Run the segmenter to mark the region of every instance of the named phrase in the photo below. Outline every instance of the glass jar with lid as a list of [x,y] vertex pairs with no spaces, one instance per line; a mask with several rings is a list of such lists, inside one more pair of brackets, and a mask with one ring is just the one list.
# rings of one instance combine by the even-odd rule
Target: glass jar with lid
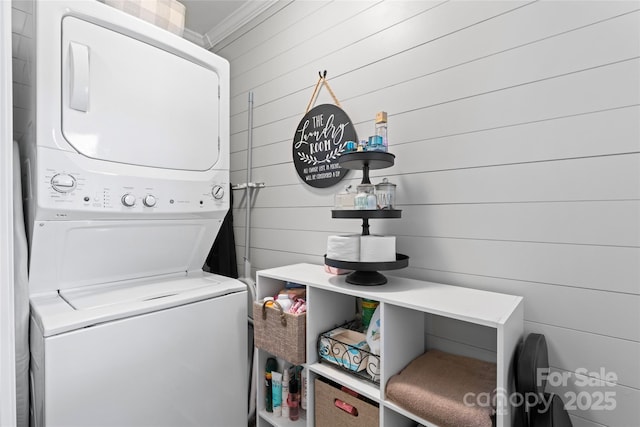
[[377,209],[394,209],[395,201],[396,185],[389,182],[387,178],[384,178],[381,183],[375,185],[375,193],[377,201]]
[[344,191],[340,192],[335,195],[334,209],[340,210],[344,209],[348,210],[349,209],[354,209],[355,203],[355,199],[356,193],[351,191],[351,184],[345,187]]
[[355,197],[355,209],[364,210],[372,210],[377,208],[377,202],[375,194],[375,187],[371,184],[361,184],[357,186],[357,193]]

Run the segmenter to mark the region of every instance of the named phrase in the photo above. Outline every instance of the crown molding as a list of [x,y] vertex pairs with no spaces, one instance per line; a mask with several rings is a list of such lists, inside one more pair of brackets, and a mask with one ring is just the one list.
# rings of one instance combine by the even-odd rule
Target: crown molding
[[203,35],[187,28],[184,28],[184,30],[182,36],[185,39],[192,42],[197,45],[201,47],[205,47],[205,39]]
[[247,23],[278,2],[278,0],[249,0],[231,14],[224,20],[202,36],[203,41],[203,45],[206,49],[210,50],[217,44]]

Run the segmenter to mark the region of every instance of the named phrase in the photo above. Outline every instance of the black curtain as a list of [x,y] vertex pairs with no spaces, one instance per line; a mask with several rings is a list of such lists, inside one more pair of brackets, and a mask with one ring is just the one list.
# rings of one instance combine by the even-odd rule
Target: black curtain
[[224,219],[219,232],[206,259],[206,265],[210,272],[233,278],[238,278],[238,274],[234,234],[232,209],[233,205],[233,192],[229,185],[230,201],[230,207]]

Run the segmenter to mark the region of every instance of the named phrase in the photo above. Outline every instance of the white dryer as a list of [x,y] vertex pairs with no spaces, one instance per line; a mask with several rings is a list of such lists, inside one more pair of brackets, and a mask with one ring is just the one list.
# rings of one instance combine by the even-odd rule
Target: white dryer
[[222,426],[245,425],[247,414],[247,355],[246,288],[240,281],[203,273],[201,269],[229,206],[229,62],[167,31],[97,1],[33,1],[33,100],[31,133],[21,143],[30,255],[32,422],[38,426],[181,426],[194,425]]

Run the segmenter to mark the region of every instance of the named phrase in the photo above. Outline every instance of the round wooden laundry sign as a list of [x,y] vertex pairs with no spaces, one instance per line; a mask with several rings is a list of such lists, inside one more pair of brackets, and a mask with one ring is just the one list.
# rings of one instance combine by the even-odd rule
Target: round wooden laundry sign
[[339,156],[345,152],[347,140],[357,142],[357,136],[353,124],[345,112],[338,106],[331,104],[322,104],[311,109],[301,120],[295,132],[292,149],[294,165],[299,176],[307,185],[319,188],[325,188],[337,184],[346,174],[348,170],[342,168],[338,162]]

